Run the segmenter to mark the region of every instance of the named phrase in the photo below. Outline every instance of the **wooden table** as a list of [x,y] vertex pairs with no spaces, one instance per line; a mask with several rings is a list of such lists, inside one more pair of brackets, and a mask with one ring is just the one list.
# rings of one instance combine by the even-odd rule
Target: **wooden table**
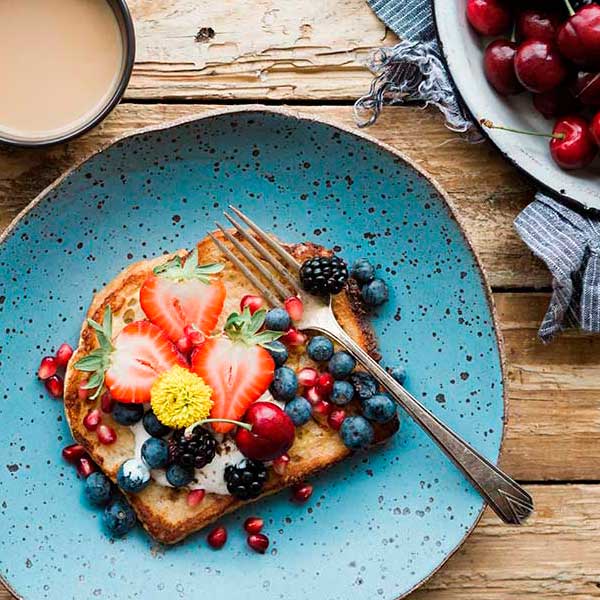
[[[456,600],[471,597],[483,600],[534,598],[542,600],[600,598],[600,338],[569,332],[547,347],[536,340],[536,330],[548,302],[549,274],[517,237],[511,225],[514,218],[530,200],[533,189],[489,144],[469,145],[445,129],[436,111],[413,108],[387,108],[369,133],[402,150],[435,177],[452,196],[494,290],[508,362],[509,422],[501,465],[523,483],[535,498],[537,511],[524,528],[503,527],[489,510],[467,543],[429,583],[413,595],[414,599]],[[295,0],[205,0],[129,0],[139,36],[137,62],[126,98],[101,127],[75,142],[44,151],[0,150],[0,228],[4,228],[22,207],[66,169],[122,133],[187,115],[200,114],[217,104],[256,102],[284,104],[353,125],[352,102],[367,91],[372,76],[364,65],[371,50],[396,40],[370,11],[364,0],[321,0],[312,3]],[[11,598],[7,591],[0,590],[0,600]]]

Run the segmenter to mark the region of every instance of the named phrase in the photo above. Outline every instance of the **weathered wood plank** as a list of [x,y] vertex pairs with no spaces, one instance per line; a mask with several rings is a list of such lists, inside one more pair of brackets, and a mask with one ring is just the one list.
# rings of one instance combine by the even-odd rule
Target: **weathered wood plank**
[[131,99],[149,98],[228,99],[334,99],[354,100],[368,90],[372,76],[365,64],[370,53],[376,48],[393,44],[397,40],[376,17],[364,0],[306,2],[300,7],[292,0],[277,1],[273,0],[202,2],[190,0],[167,1],[131,0],[129,4],[135,21],[137,38],[136,64],[126,96]]
[[[513,219],[532,197],[532,188],[500,156],[498,152],[487,143],[472,145],[465,142],[442,126],[436,113],[415,108],[390,108],[385,110],[378,123],[366,132],[400,149],[430,172],[453,197],[470,238],[483,262],[492,286],[511,287],[546,286],[550,283],[547,271],[532,255],[518,238],[512,226]],[[14,150],[0,149],[0,227],[6,226],[11,218],[41,190],[65,170],[114,138],[139,128],[194,114],[201,114],[212,107],[193,105],[144,105],[122,104],[103,125],[84,137],[69,144],[48,150]],[[351,107],[329,106],[298,109],[352,126],[354,122]]]
[[[600,597],[600,562],[598,558],[597,534],[600,529],[600,485],[557,485],[543,486],[527,486],[535,500],[537,510],[527,524],[519,528],[512,528],[501,524],[491,511],[487,511],[472,536],[440,572],[410,598],[417,600],[454,600],[458,598],[475,598],[479,600],[533,599],[540,600],[590,600]],[[11,600],[12,596],[7,591],[0,589],[0,600]]]

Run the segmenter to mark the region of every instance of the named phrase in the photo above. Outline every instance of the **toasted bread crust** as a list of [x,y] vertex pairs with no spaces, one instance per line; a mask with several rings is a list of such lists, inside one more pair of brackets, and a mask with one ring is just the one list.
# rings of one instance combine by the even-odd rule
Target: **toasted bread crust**
[[[196,507],[187,506],[187,491],[164,487],[153,482],[139,494],[128,494],[128,498],[145,528],[151,536],[162,543],[173,544],[205,526],[227,513],[235,510],[245,503],[233,497],[210,494]],[[78,389],[84,374],[74,369],[73,365],[98,345],[93,331],[85,321],[81,330],[79,344],[68,366],[65,382],[65,411],[74,438],[84,446],[101,469],[114,481],[120,464],[134,453],[134,438],[129,428],[116,424],[108,414],[103,417],[117,432],[118,438],[115,444],[108,446],[101,445],[94,434],[84,428],[82,422],[88,411],[98,406],[100,401],[79,400]],[[337,432],[312,420],[296,430],[296,440],[289,453],[291,460],[284,476],[279,476],[270,470],[269,480],[261,497],[278,492],[282,489],[307,478],[347,457],[350,453],[341,440]],[[137,299],[139,289],[154,267],[176,254],[185,255],[185,251],[181,250],[174,254],[132,264],[95,295],[86,316],[100,322],[105,308],[109,304],[115,316],[115,332],[130,318],[142,318]],[[355,285],[351,281],[347,291],[337,296],[334,302],[334,312],[347,333],[375,358],[379,358],[377,350],[377,343]],[[216,250],[208,237],[198,244],[200,262],[225,262],[227,267],[222,274],[228,293],[223,317],[236,308],[242,295],[253,291],[251,286]],[[311,256],[328,253],[323,247],[310,243],[287,245],[288,249],[300,262]],[[398,420],[376,428],[376,442],[386,441],[398,428]],[[290,358],[292,366],[307,362],[307,357],[293,354]]]

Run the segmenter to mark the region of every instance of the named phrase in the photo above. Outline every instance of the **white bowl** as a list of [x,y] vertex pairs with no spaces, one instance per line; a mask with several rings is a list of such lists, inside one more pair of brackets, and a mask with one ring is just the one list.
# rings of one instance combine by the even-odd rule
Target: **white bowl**
[[[486,80],[483,69],[483,51],[490,40],[481,38],[468,24],[465,13],[466,0],[433,0],[435,20],[443,55],[454,83],[474,121],[486,118],[499,125],[532,131],[551,132],[554,121],[544,119],[533,107],[531,96],[528,92],[506,98],[499,95]],[[482,128],[483,133],[494,143],[506,158],[536,181],[542,191],[549,191],[589,208],[600,209],[600,158],[596,159],[589,168],[575,171],[564,171],[556,165],[550,155],[547,139]]]

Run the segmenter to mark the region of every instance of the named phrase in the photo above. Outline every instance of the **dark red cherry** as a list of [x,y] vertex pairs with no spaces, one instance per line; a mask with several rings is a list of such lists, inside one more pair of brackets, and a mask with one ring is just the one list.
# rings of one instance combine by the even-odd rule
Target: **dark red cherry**
[[517,78],[514,66],[514,59],[517,47],[515,43],[508,40],[500,39],[492,42],[488,45],[484,53],[484,71],[487,79],[497,92],[503,95],[507,95],[516,94],[523,91],[523,87]]
[[589,106],[600,106],[600,73],[591,73],[579,71],[571,87],[572,94],[583,104]]
[[577,65],[590,69],[600,68],[600,5],[594,3],[578,9],[559,29],[557,36],[557,42],[561,53]]
[[588,122],[580,116],[574,115],[560,118],[556,123],[553,132],[553,137],[550,142],[550,149],[553,159],[562,169],[569,170],[580,169],[589,165],[596,156],[598,149],[591,132]]
[[467,0],[466,12],[467,18],[472,27],[478,32],[483,35],[499,35],[508,30],[511,24],[511,13],[506,3],[501,0]]
[[600,110],[593,118],[590,124],[590,132],[594,141],[596,145],[600,146]]
[[537,39],[547,41],[554,41],[558,30],[561,24],[561,18],[555,13],[530,9],[519,13],[516,26],[517,34],[520,40]]
[[540,93],[548,91],[559,86],[567,75],[567,68],[557,49],[554,44],[546,41],[532,39],[524,42],[518,46],[515,57],[515,69],[517,77],[523,86],[534,93]]
[[540,94],[533,94],[533,103],[536,109],[547,119],[555,118],[575,112],[581,107],[578,101],[567,88],[562,86]]

